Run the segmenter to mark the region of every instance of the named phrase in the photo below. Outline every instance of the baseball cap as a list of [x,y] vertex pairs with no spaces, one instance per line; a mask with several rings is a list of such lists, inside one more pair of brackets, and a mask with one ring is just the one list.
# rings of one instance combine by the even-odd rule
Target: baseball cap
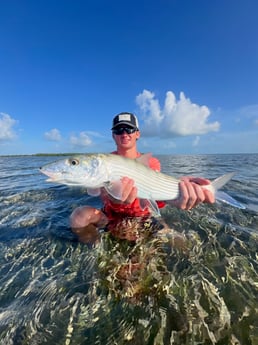
[[136,129],[139,130],[138,120],[136,116],[134,114],[127,112],[123,112],[118,114],[113,118],[112,126],[112,130],[113,129],[121,125],[126,125]]

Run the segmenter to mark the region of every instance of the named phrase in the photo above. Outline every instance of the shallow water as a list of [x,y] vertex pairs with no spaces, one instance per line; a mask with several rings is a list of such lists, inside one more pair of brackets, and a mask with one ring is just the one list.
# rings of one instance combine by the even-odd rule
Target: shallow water
[[258,155],[202,155],[198,156],[160,156],[163,171],[177,176],[188,175],[204,176],[211,179],[228,172],[236,171],[235,177],[223,189],[246,206],[246,210],[240,210],[224,204],[202,205],[191,211],[183,211],[171,208],[163,210],[162,215],[171,228],[171,239],[146,237],[134,246],[129,243],[112,239],[106,232],[101,241],[94,249],[78,242],[69,227],[69,216],[75,207],[85,204],[100,207],[99,199],[86,196],[84,188],[71,188],[47,183],[38,170],[40,166],[54,160],[56,157],[0,157],[0,343],[13,345],[34,344],[137,344],[141,345],[184,344],[258,344],[258,256],[257,252],[258,238]]

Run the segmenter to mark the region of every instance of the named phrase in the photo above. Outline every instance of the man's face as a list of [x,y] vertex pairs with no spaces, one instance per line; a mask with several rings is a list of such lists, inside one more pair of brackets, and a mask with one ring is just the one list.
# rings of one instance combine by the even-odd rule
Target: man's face
[[114,129],[113,132],[113,137],[116,144],[118,148],[131,148],[135,146],[136,145],[136,141],[140,136],[140,132],[135,130],[128,126],[122,126],[122,125]]

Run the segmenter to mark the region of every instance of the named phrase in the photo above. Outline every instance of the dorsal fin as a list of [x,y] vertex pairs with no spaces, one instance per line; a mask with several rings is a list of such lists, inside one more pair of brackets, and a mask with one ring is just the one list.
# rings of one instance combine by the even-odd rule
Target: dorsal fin
[[151,156],[152,158],[152,153],[145,153],[147,154],[142,154],[140,157],[136,158],[136,162],[137,161],[142,164],[148,167],[149,167],[149,163]]

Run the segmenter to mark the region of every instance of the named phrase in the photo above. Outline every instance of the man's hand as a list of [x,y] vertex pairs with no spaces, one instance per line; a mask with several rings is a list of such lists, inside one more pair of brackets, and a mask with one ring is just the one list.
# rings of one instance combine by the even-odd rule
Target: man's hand
[[212,192],[202,187],[203,186],[210,184],[209,180],[203,178],[187,177],[183,177],[179,183],[180,195],[176,200],[170,201],[167,203],[181,209],[188,210],[196,206],[200,203],[215,203],[215,198]]

